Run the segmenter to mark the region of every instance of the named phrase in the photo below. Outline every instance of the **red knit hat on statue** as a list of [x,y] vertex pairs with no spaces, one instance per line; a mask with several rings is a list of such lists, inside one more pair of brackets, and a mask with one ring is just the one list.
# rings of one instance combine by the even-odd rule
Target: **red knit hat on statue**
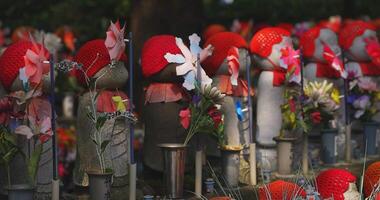
[[204,29],[202,36],[204,41],[208,41],[206,40],[208,39],[212,36],[218,33],[222,32],[226,32],[227,30],[223,25],[217,24],[212,24],[208,26]]
[[177,54],[182,54],[180,50],[176,44],[176,40],[174,36],[170,35],[158,35],[152,37],[146,41],[142,49],[141,62],[142,72],[145,77],[149,77],[159,72],[166,67],[169,63],[164,56],[166,53]]
[[[25,56],[28,49],[33,49],[33,43],[29,41],[20,41],[9,46],[0,57],[0,80],[4,88],[5,89],[9,91],[13,83],[19,74],[19,70],[25,66],[25,62],[24,57]],[[41,44],[37,44],[38,48],[41,48]],[[48,52],[49,51],[44,48],[44,52]]]
[[286,36],[286,37],[290,37],[290,33],[284,29],[276,27],[269,27],[261,30],[256,33],[251,40],[250,44],[250,48],[251,52],[260,56],[264,58],[268,57],[271,54],[272,50],[272,46],[281,42],[283,37]]
[[344,200],[344,195],[343,195],[349,188],[349,183],[355,183],[356,181],[356,177],[348,171],[343,169],[328,169],[328,170],[321,172],[316,179],[318,191],[322,197],[327,199],[332,197],[336,200]]
[[290,200],[295,199],[296,195],[297,197],[299,196],[306,197],[306,192],[296,184],[290,182],[286,182],[281,180],[277,180],[277,181],[272,182],[267,185],[264,187],[260,187],[259,190],[259,200]]
[[228,52],[229,51],[231,47],[242,48],[248,49],[248,46],[246,42],[243,37],[236,33],[230,32],[221,32],[223,33],[218,33],[209,38],[204,45],[204,47],[206,47],[211,44],[214,48],[212,55],[202,62],[202,66],[205,71],[207,75],[211,76],[215,75],[217,71],[227,56]]
[[318,26],[310,29],[303,34],[300,39],[300,47],[302,48],[302,52],[304,56],[308,58],[313,57],[313,56],[315,49],[315,40],[319,37],[320,31],[320,30],[324,28]]
[[373,163],[370,165],[369,166],[365,172],[364,181],[364,192],[366,197],[370,196],[372,192],[376,185],[380,184],[380,161]]
[[[110,56],[107,49],[105,45],[105,40],[101,39],[97,39],[85,43],[78,51],[74,58],[74,61],[83,65],[83,70],[88,72],[87,73],[87,77],[91,77],[93,76],[104,67],[108,65],[111,61]],[[85,84],[84,74],[80,71],[76,71],[76,75],[79,81],[83,84]],[[127,57],[126,57],[125,53],[123,53],[121,59],[121,60],[126,61]]]
[[356,37],[361,35],[367,30],[371,30],[375,31],[376,29],[372,24],[362,21],[356,21],[351,23],[350,23],[343,27],[339,34],[339,43],[342,48],[346,50],[350,48],[353,42]]

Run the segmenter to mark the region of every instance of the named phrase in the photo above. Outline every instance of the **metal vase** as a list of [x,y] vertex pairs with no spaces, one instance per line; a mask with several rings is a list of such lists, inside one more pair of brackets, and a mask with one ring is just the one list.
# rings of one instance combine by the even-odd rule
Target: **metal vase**
[[16,185],[11,185],[10,187],[6,188],[8,192],[8,200],[33,200],[34,192],[34,187],[30,186],[32,185],[24,184],[20,184]]
[[365,122],[367,123],[363,123],[364,127],[364,132],[363,137],[364,147],[363,149],[364,151],[366,146],[367,148],[367,156],[376,156],[378,152],[377,150],[377,146],[376,141],[377,130],[379,126],[379,123],[375,122]]
[[322,131],[321,129],[322,145],[321,154],[321,158],[324,164],[335,164],[337,161],[337,157],[338,153],[337,152],[337,148],[336,137],[338,133],[338,129],[323,129]]
[[89,177],[89,187],[90,199],[93,200],[110,200],[111,198],[111,191],[112,177],[113,173],[112,172],[106,173],[97,172],[93,171],[88,171],[87,173]]
[[221,148],[222,166],[222,173],[225,179],[231,188],[232,187],[237,187],[239,182],[240,159],[240,155],[241,149],[236,150],[226,149]]
[[278,171],[278,175],[291,175],[292,173],[292,167],[293,153],[292,148],[293,150],[293,142],[296,141],[296,138],[278,137],[274,137],[276,138],[272,138],[276,141],[277,145],[277,149]]
[[163,169],[165,192],[166,196],[170,199],[177,198],[182,198],[183,196],[184,174],[185,170],[185,166],[186,152],[187,146],[182,144],[174,143],[166,143],[157,145],[162,149],[163,157]]

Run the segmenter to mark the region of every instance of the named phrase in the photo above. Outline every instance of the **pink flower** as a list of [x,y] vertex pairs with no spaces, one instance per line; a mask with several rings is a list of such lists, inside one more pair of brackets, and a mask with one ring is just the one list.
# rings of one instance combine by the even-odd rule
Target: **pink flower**
[[46,99],[40,98],[33,98],[27,108],[28,110],[28,116],[27,116],[30,123],[30,126],[22,125],[16,128],[15,131],[16,134],[24,135],[29,139],[31,138],[35,135],[39,135],[39,140],[43,143],[47,141],[51,136],[52,135],[51,124],[51,109],[50,104]]
[[111,60],[119,60],[124,52],[125,48],[124,34],[125,30],[125,26],[121,29],[119,21],[118,20],[115,24],[111,22],[111,24],[108,31],[106,32],[107,36],[105,41],[105,45],[109,53]]
[[48,61],[49,55],[49,54],[42,45],[37,45],[33,40],[33,46],[32,48],[27,50],[25,56],[24,55],[25,68],[21,68],[25,70],[25,75],[26,77],[32,84],[37,85],[41,82],[42,76],[50,72],[50,67],[49,63],[45,63],[44,61]]
[[299,50],[295,50],[290,46],[284,47],[286,48],[281,49],[280,66],[285,69],[288,71],[286,72],[293,72],[290,79],[290,82],[300,83],[301,81],[300,70],[301,72],[300,66],[300,62],[299,58],[300,52]]
[[230,80],[232,85],[237,86],[237,81],[239,74],[239,69],[240,65],[239,60],[239,53],[238,48],[234,47],[233,47],[229,49],[227,57],[228,64],[229,68],[228,67],[229,72],[231,75]]
[[190,124],[191,112],[189,108],[187,108],[185,109],[180,111],[180,113],[179,113],[181,125],[186,129],[188,129]]
[[371,78],[367,77],[360,77],[358,80],[358,85],[360,89],[367,91],[378,91],[378,88],[376,82],[374,82]]

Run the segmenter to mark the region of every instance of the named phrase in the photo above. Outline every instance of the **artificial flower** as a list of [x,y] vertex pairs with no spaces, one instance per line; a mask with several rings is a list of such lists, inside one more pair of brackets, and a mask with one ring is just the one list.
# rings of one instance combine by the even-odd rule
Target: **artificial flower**
[[337,104],[340,104],[340,93],[338,89],[337,88],[333,88],[331,93],[331,97],[333,101]]
[[300,65],[300,59],[299,61],[300,56],[300,52],[299,50],[295,50],[290,46],[285,46],[287,47],[281,49],[280,66],[281,67],[287,70],[287,71],[290,75],[290,79],[289,80],[290,82],[294,82],[299,84],[301,81],[300,70],[301,72]]
[[237,80],[238,82],[239,70],[240,65],[239,60],[239,53],[238,48],[234,47],[231,47],[228,51],[227,58],[228,66],[228,70],[231,76],[230,77],[231,84],[234,86],[236,86],[238,85]]
[[25,74],[28,79],[33,85],[39,85],[42,79],[42,76],[50,72],[50,66],[48,62],[49,60],[49,53],[44,49],[43,45],[37,45],[33,40],[33,46],[32,48],[27,50],[25,56],[24,55],[25,69]]
[[120,60],[121,57],[125,50],[125,42],[124,40],[125,24],[122,29],[118,20],[115,24],[111,21],[111,25],[109,26],[109,30],[106,32],[107,36],[105,41],[105,45],[107,49],[110,56],[111,60],[116,60],[116,61]]
[[218,126],[221,124],[222,120],[222,113],[214,106],[209,109],[208,114],[212,119],[214,123],[214,128],[220,127]]
[[321,113],[318,111],[314,112],[313,111],[310,115],[311,118],[313,123],[315,124],[319,124],[320,123],[322,119],[321,117]]
[[296,112],[296,104],[294,100],[295,99],[289,99],[288,103],[289,105],[290,110],[292,113]]
[[369,77],[360,77],[358,80],[358,85],[360,89],[372,92],[372,91],[375,92],[373,91],[378,91],[378,88],[376,82],[375,82]]
[[353,107],[356,109],[357,109],[354,115],[355,118],[357,119],[361,117],[370,106],[370,97],[366,95],[364,95],[356,99],[353,103]]
[[188,108],[181,110],[179,114],[180,118],[180,122],[183,127],[183,128],[188,129],[190,124],[191,114],[191,112],[189,108]]

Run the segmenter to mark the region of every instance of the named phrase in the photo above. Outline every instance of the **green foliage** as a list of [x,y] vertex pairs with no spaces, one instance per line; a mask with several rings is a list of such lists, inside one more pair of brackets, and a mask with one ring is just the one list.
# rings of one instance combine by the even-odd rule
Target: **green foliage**
[[30,180],[30,184],[33,185],[35,184],[35,180],[38,170],[38,169],[40,158],[42,151],[42,144],[38,144],[40,145],[36,145],[34,150],[32,154],[28,160],[28,173]]

